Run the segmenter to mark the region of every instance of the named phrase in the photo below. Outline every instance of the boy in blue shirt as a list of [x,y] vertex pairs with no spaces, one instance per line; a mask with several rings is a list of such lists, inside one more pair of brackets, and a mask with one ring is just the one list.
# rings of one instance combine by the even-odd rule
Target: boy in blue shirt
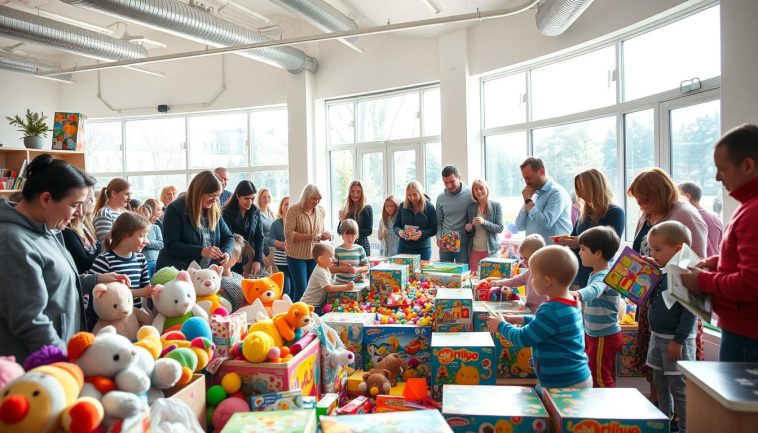
[[[536,374],[542,388],[588,388],[593,385],[584,348],[584,332],[579,304],[570,293],[568,289],[577,272],[578,264],[575,256],[568,248],[560,246],[548,246],[537,251],[530,257],[529,266],[533,286],[535,293],[547,296],[548,300],[540,305],[534,316],[499,315],[488,319],[488,327],[491,332],[498,332],[515,346],[532,348]],[[523,325],[520,329],[513,324]]]

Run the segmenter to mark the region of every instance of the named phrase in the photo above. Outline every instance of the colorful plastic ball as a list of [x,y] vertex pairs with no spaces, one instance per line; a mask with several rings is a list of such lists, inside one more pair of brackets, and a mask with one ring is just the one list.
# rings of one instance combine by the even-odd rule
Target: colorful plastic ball
[[236,372],[232,372],[223,376],[221,381],[221,385],[227,394],[233,394],[240,390],[241,386],[241,377]]
[[331,304],[327,304],[325,305],[324,306],[324,310],[323,308],[324,313],[328,313],[332,311],[332,306]]
[[512,237],[512,233],[511,231],[507,231],[504,233],[504,237],[507,239],[510,239]]
[[221,385],[212,385],[207,391],[206,396],[206,400],[207,404],[212,406],[216,406],[227,397],[227,393]]
[[212,341],[212,334],[209,323],[201,317],[191,317],[182,325],[181,330],[188,342],[198,337],[204,337]]
[[212,406],[207,406],[206,411],[206,421],[208,426],[212,425],[213,414],[214,414],[216,408]]
[[229,395],[228,398],[239,398],[243,400],[246,400],[246,396],[241,390]]

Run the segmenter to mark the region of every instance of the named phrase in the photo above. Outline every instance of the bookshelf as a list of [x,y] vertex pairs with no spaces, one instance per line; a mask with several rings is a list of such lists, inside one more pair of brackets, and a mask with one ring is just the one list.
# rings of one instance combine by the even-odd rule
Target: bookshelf
[[[84,152],[46,149],[31,149],[16,147],[0,147],[0,168],[6,168],[14,170],[18,172],[25,160],[31,161],[38,155],[47,153],[57,159],[62,159],[79,168],[85,171],[85,156]],[[0,197],[7,197],[18,190],[0,189]]]

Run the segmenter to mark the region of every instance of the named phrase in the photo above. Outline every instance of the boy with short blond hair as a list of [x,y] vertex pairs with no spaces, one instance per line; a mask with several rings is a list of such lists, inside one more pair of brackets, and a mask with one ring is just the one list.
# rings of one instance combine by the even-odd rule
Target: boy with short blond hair
[[[524,286],[525,290],[526,305],[531,312],[535,312],[540,305],[547,300],[546,296],[536,294],[532,286],[530,270],[527,268],[525,272],[510,278],[503,279],[493,278],[486,278],[491,281],[491,287],[519,287]],[[536,234],[527,235],[522,241],[518,248],[518,252],[525,262],[528,262],[531,256],[538,250],[546,246],[544,238],[540,234]]]
[[315,307],[318,314],[323,313],[323,307],[326,303],[327,293],[330,293],[353,290],[354,284],[352,281],[345,284],[336,285],[332,283],[332,277],[329,269],[332,267],[334,259],[334,249],[330,244],[321,242],[315,244],[312,249],[312,256],[316,260],[317,264],[309,279],[307,287],[300,301]]

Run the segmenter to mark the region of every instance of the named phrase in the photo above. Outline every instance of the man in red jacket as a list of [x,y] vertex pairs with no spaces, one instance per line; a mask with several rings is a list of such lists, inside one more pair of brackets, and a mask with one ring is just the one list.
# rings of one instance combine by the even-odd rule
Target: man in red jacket
[[714,311],[718,315],[722,333],[719,360],[727,362],[758,362],[758,126],[744,124],[725,133],[717,143],[714,152],[714,160],[717,170],[716,180],[720,181],[733,198],[740,202],[725,230],[719,255],[705,259],[688,273],[682,275],[682,282],[691,291],[711,294]]

